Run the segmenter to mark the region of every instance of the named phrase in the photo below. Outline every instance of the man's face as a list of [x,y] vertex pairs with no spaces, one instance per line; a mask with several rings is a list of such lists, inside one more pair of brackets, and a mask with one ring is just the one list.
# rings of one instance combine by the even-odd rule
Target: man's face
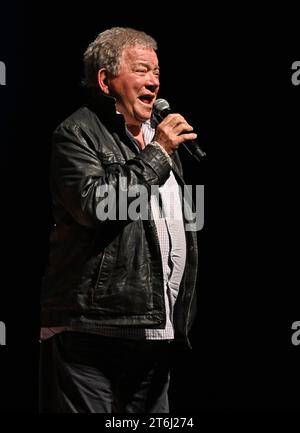
[[122,54],[120,71],[118,76],[108,80],[110,94],[116,98],[116,109],[123,114],[127,125],[139,125],[151,117],[152,108],[159,89],[159,69],[157,55],[153,49],[147,49],[140,47],[126,47]]

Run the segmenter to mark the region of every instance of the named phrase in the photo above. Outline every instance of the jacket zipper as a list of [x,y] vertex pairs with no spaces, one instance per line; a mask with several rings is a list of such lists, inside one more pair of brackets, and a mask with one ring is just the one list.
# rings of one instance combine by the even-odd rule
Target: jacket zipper
[[[159,240],[155,223],[151,224],[151,223],[152,222],[148,221],[149,226],[152,231],[154,235],[155,243],[158,250],[159,255],[160,259],[161,267],[161,275],[163,283],[163,299],[165,295],[164,290],[165,290],[164,285],[164,277],[162,264],[162,260],[160,248]],[[163,304],[163,308],[164,308],[163,312],[165,317],[165,322],[166,320],[166,307],[164,301]]]
[[94,296],[98,286],[101,274],[102,269],[105,256],[106,250],[104,249],[100,264],[97,280],[92,294],[92,304],[94,304]]

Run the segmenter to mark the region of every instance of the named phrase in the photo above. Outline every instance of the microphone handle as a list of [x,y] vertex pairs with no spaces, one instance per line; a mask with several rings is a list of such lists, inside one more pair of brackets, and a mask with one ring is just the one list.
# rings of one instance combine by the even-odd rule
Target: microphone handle
[[192,141],[188,143],[190,144],[186,144],[186,142],[182,143],[182,146],[186,149],[188,153],[192,156],[199,162],[203,159],[202,158],[206,156],[206,152],[205,152],[200,148],[198,144],[193,141]]

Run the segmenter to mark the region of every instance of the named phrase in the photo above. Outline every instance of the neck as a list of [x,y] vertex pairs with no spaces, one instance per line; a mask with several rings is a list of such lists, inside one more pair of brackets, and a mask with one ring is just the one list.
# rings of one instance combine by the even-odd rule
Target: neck
[[126,126],[128,130],[132,135],[138,143],[140,149],[144,149],[145,145],[143,133],[142,129],[142,125],[131,125],[127,124]]

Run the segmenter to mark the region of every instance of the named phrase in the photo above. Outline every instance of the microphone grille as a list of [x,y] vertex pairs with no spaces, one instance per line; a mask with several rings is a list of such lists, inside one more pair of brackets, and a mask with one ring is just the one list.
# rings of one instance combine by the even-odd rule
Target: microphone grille
[[160,98],[154,102],[154,110],[158,113],[159,113],[167,109],[170,109],[170,106],[167,100]]

